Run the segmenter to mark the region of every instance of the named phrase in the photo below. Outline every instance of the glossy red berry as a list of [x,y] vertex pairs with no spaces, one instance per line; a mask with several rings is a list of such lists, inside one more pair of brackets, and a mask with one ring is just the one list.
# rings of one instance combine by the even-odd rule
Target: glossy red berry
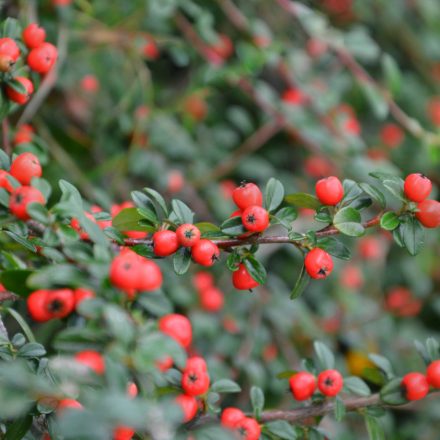
[[255,232],[261,232],[265,230],[269,225],[269,215],[267,210],[260,206],[249,206],[243,211],[242,216],[242,221],[243,225],[248,231]]
[[113,434],[113,440],[131,440],[135,434],[135,430],[129,427],[125,426],[119,426],[114,429]]
[[427,368],[426,375],[429,385],[430,385],[434,388],[440,388],[440,360],[436,360],[432,362],[431,362]]
[[68,409],[76,409],[80,410],[84,409],[80,402],[74,399],[66,398],[59,401],[57,407],[57,413],[60,414],[63,410]]
[[159,231],[153,234],[152,240],[153,240],[154,251],[155,255],[162,257],[168,256],[174,253],[178,250],[179,246],[179,242],[176,234],[174,231],[166,230],[162,230],[164,231]]
[[29,79],[25,77],[18,76],[13,79],[22,85],[21,86],[24,88],[23,92],[17,90],[10,85],[6,85],[6,93],[9,99],[14,102],[20,105],[24,105],[28,101],[34,90],[33,83]]
[[109,274],[111,283],[116,287],[125,290],[137,289],[139,282],[139,273],[140,265],[139,256],[134,252],[128,249],[124,249],[121,253],[114,258],[111,264]]
[[27,211],[27,206],[31,203],[39,203],[43,205],[46,203],[45,199],[42,193],[37,189],[33,187],[29,186],[23,186],[14,189],[11,195],[9,203],[9,208],[12,214],[18,218],[22,220],[28,220],[30,217]]
[[234,190],[232,195],[234,203],[242,210],[243,210],[250,206],[262,206],[263,202],[263,198],[262,193],[258,186],[253,183],[243,183],[238,187]]
[[440,202],[433,200],[424,200],[418,204],[416,215],[416,217],[424,227],[429,228],[435,228],[440,226]]
[[427,378],[423,374],[416,372],[411,372],[404,376],[401,383],[405,396],[407,400],[412,401],[423,399],[427,395],[429,391],[429,384]]
[[162,332],[174,339],[181,344],[184,348],[188,348],[190,346],[192,339],[192,328],[191,323],[188,318],[182,315],[178,314],[169,314],[160,318],[158,322],[159,328]]
[[45,42],[38,47],[31,50],[29,54],[27,59],[27,63],[32,70],[41,74],[45,74],[51,70],[54,65],[56,61],[58,56],[58,52],[55,46],[50,43]]
[[27,300],[27,305],[29,313],[34,320],[40,322],[44,322],[56,318],[63,318],[69,315],[74,309],[75,304],[73,291],[70,289],[59,289],[55,290],[38,290],[31,293]]
[[48,290],[38,290],[31,293],[27,299],[27,305],[28,311],[32,319],[38,322],[45,322],[51,319],[52,315],[46,306],[47,300]]
[[14,186],[13,186],[8,178],[8,176],[12,176],[8,172],[4,170],[0,170],[0,188],[4,188],[5,189],[9,192],[11,192],[14,190]]
[[324,205],[334,206],[338,204],[342,199],[344,195],[343,187],[341,182],[338,178],[334,176],[329,176],[331,177],[323,178],[316,182],[315,189],[316,195],[320,202]]
[[189,369],[207,372],[207,366],[206,362],[202,357],[198,356],[193,356],[188,358],[186,364],[185,369]]
[[294,398],[299,401],[303,401],[311,398],[316,389],[316,379],[314,375],[305,371],[303,371],[296,374],[290,378],[289,382],[290,388]]
[[34,154],[29,152],[25,152],[17,156],[11,165],[10,170],[10,174],[16,179],[23,185],[29,185],[33,177],[41,177],[42,173],[42,168],[39,160]]
[[182,377],[182,388],[185,393],[190,396],[197,396],[205,394],[209,390],[210,380],[208,373],[198,368],[190,368],[186,367],[184,371]]
[[220,421],[222,426],[232,429],[234,429],[241,420],[246,417],[244,413],[240,409],[232,407],[228,407],[223,410]]
[[19,47],[15,41],[10,38],[6,37],[4,38],[0,38],[0,72],[9,72],[17,61],[20,55],[20,51]]
[[81,364],[86,366],[91,369],[97,374],[100,375],[104,374],[105,370],[105,362],[103,356],[99,352],[91,350],[87,350],[76,353],[74,357],[75,361]]
[[431,180],[422,174],[418,173],[414,173],[407,176],[404,182],[404,193],[407,198],[412,201],[417,202],[421,202],[426,199],[429,195],[432,189],[432,185]]
[[245,417],[236,423],[235,429],[237,433],[240,440],[259,440],[261,433],[261,427],[255,419],[249,417]]
[[176,233],[178,241],[181,246],[187,247],[191,247],[195,245],[200,239],[201,233],[199,229],[195,226],[191,224],[183,224],[177,228]]
[[163,276],[160,267],[153,261],[141,257],[140,266],[138,270],[138,281],[136,289],[140,291],[153,291],[158,289],[161,287],[163,280]]
[[323,279],[327,277],[332,272],[333,268],[333,262],[332,258],[328,253],[323,250],[319,248],[314,248],[306,255],[304,264],[307,272],[312,278],[317,279]]
[[216,312],[222,309],[224,302],[224,296],[222,291],[216,287],[213,286],[201,291],[200,291],[199,295],[200,299],[200,303],[203,309],[210,312]]
[[191,252],[193,260],[200,265],[208,267],[211,266],[218,260],[220,253],[218,246],[211,241],[207,239],[200,239],[192,248]]
[[46,37],[46,33],[44,29],[40,27],[35,23],[31,23],[23,30],[22,37],[25,44],[29,49],[33,49],[39,47],[44,41]]
[[74,290],[74,296],[75,308],[83,301],[89,299],[95,298],[95,294],[92,290],[85,288],[78,288]]
[[336,370],[325,370],[318,375],[318,387],[322,394],[329,397],[333,397],[337,395],[341,390],[343,386],[343,378],[341,374]]
[[232,275],[232,281],[235,288],[239,290],[249,290],[255,288],[260,284],[255,280],[254,280],[243,263],[242,262],[239,266],[238,270],[234,271]]
[[183,413],[184,419],[182,420],[186,423],[193,419],[196,415],[198,410],[198,404],[196,398],[193,396],[189,396],[184,394],[180,394],[182,395],[177,396],[175,400],[180,407]]

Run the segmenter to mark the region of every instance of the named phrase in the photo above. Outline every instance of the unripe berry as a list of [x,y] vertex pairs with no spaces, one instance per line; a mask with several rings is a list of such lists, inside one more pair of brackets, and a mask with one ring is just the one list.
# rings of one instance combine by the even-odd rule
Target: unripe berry
[[9,208],[12,214],[18,218],[22,220],[28,220],[30,217],[27,211],[27,206],[31,203],[39,203],[43,205],[46,203],[45,199],[42,193],[37,189],[33,187],[29,186],[23,186],[14,189],[11,195],[9,203]]
[[34,154],[29,152],[25,152],[16,157],[12,163],[10,169],[10,174],[16,179],[23,185],[29,185],[33,177],[42,177],[42,168],[39,160]]
[[316,379],[314,375],[305,371],[301,371],[303,372],[299,372],[290,378],[289,382],[290,388],[294,398],[299,401],[303,401],[311,398],[316,389]]
[[426,375],[429,385],[430,385],[434,388],[440,388],[440,360],[436,360],[432,362],[431,362],[427,368]]
[[261,232],[265,230],[269,225],[269,215],[267,210],[260,206],[249,206],[243,211],[242,216],[242,221],[243,225],[248,231],[255,232]]
[[153,242],[154,250],[155,255],[162,257],[168,256],[176,252],[179,248],[179,244],[177,236],[174,231],[166,230],[162,230],[154,233],[152,238]]
[[192,259],[197,263],[203,266],[207,267],[211,266],[218,260],[220,253],[218,246],[211,241],[207,239],[201,239],[192,247],[191,251]]
[[159,329],[164,333],[174,339],[182,345],[182,347],[187,348],[190,346],[192,339],[192,328],[191,323],[188,318],[182,315],[178,314],[169,314],[160,318],[158,322]]
[[94,371],[98,375],[104,374],[105,370],[105,362],[103,356],[99,352],[91,350],[87,350],[76,353],[74,357],[75,361],[81,364],[86,366]]
[[232,407],[228,407],[223,410],[220,421],[221,425],[228,428],[233,429],[234,429],[241,420],[246,417],[244,413],[240,409]]
[[263,202],[263,197],[261,191],[258,186],[252,183],[243,183],[233,191],[232,198],[237,207],[243,210],[250,206],[262,206]]
[[38,47],[31,50],[29,54],[27,59],[27,63],[32,70],[41,74],[45,74],[51,70],[54,65],[56,61],[58,56],[58,52],[55,46],[50,43],[45,42]]
[[28,101],[34,90],[33,84],[28,78],[24,77],[14,77],[15,81],[19,82],[24,88],[26,92],[20,92],[15,89],[9,85],[6,86],[6,93],[9,99],[14,102],[20,105],[24,105]]
[[196,398],[192,396],[184,395],[186,394],[181,394],[175,398],[175,402],[179,405],[183,413],[184,417],[183,421],[186,423],[193,419],[196,415],[198,410],[198,406]]
[[232,279],[234,287],[239,290],[249,290],[258,286],[260,284],[255,280],[254,280],[243,263],[242,262],[239,266],[238,270],[234,271],[232,275]]
[[407,176],[404,182],[404,193],[407,198],[412,201],[417,202],[421,202],[426,199],[429,195],[432,189],[432,184],[429,178],[420,173],[414,173]]
[[8,192],[12,192],[14,190],[14,186],[11,183],[8,178],[9,175],[11,174],[4,170],[0,170],[0,187],[6,189]]
[[25,44],[29,49],[33,49],[39,47],[44,41],[46,37],[46,33],[44,29],[40,27],[35,23],[31,23],[23,30],[22,37]]
[[199,229],[195,226],[191,224],[183,224],[177,228],[176,233],[178,241],[181,246],[187,247],[191,247],[195,245],[200,239],[201,234]]
[[317,181],[315,187],[316,195],[320,202],[324,205],[334,206],[338,204],[342,199],[344,195],[343,187],[341,182],[336,176],[331,176]]
[[427,379],[423,374],[416,372],[412,372],[405,375],[402,380],[401,384],[404,391],[405,396],[407,400],[412,401],[423,399],[428,394],[429,390],[429,385]]
[[435,228],[440,226],[440,202],[433,200],[428,200],[428,199],[419,203],[417,208],[416,217],[424,227],[429,228]]
[[325,370],[318,375],[318,388],[325,396],[332,397],[336,396],[341,390],[343,386],[343,378],[341,374],[336,370]]
[[333,262],[332,258],[328,253],[323,250],[319,248],[314,248],[306,255],[304,264],[307,272],[312,278],[317,279],[323,279],[327,277],[332,272],[333,268]]
[[184,371],[182,377],[182,387],[185,393],[190,396],[198,396],[204,394],[208,391],[210,383],[210,379],[207,372],[199,369],[189,368],[187,367]]

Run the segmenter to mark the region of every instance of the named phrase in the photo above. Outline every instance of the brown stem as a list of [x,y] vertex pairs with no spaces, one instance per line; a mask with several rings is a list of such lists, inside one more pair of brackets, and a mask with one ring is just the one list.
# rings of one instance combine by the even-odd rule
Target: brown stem
[[249,24],[247,19],[239,9],[235,5],[231,0],[218,0],[220,6],[223,10],[226,15],[235,26],[243,32],[249,32]]

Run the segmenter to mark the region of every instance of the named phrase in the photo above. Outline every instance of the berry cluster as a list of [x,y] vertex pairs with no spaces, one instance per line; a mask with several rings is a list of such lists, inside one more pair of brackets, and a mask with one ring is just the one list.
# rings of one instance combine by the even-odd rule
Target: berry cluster
[[336,370],[330,369],[321,372],[317,378],[311,373],[304,371],[298,372],[289,379],[289,383],[292,394],[295,399],[299,401],[302,401],[310,399],[318,388],[323,395],[327,397],[335,397],[342,390],[343,384],[343,376]]
[[224,294],[219,288],[215,286],[214,281],[213,275],[207,272],[203,271],[199,271],[194,275],[193,279],[193,283],[197,291],[199,298],[201,307],[205,310],[209,312],[216,312],[222,309],[224,302]]
[[232,407],[228,407],[223,410],[220,421],[222,426],[228,429],[233,431],[236,435],[238,439],[247,440],[259,440],[261,433],[261,428],[257,421],[253,418],[246,416],[240,409]]
[[418,372],[410,372],[403,377],[401,383],[402,389],[407,400],[411,401],[423,399],[429,392],[430,386],[435,389],[440,389],[440,360],[435,360],[428,365],[425,375]]

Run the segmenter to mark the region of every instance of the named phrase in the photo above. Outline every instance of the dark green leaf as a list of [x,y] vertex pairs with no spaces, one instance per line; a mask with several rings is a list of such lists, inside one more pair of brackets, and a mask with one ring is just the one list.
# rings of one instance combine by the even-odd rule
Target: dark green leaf
[[15,270],[10,270],[4,271],[0,273],[0,282],[4,285],[6,289],[21,296],[27,296],[33,291],[27,285],[27,280],[30,275],[33,274],[33,270],[23,269],[19,269]]
[[284,199],[286,203],[299,207],[307,208],[317,210],[322,205],[317,198],[309,194],[305,193],[296,193],[294,194],[286,195]]
[[345,179],[343,182],[344,196],[342,200],[343,203],[347,205],[349,204],[358,197],[359,197],[362,192],[362,191],[358,184],[354,181],[349,179]]
[[138,254],[142,256],[147,258],[151,258],[155,256],[152,246],[145,244],[140,244],[133,246],[131,249]]
[[318,239],[318,247],[323,249],[330,254],[338,258],[345,260],[349,260],[351,257],[351,253],[348,247],[345,246],[342,242],[338,240],[334,237],[326,237]]
[[365,416],[365,420],[368,433],[369,437],[370,440],[385,440],[385,434],[382,427],[377,418],[373,417],[370,415],[366,414]]
[[153,292],[149,292],[145,294],[137,296],[137,302],[146,310],[150,313],[156,316],[162,316],[171,313],[173,310],[173,305],[170,300],[166,297],[162,291],[157,291]]
[[2,231],[12,239],[17,242],[30,251],[35,253],[36,252],[36,248],[27,238],[23,237],[20,236],[13,232],[9,231]]
[[332,369],[334,368],[335,364],[335,359],[333,354],[330,350],[326,345],[319,341],[315,341],[314,344],[314,349],[317,356],[319,362],[323,370]]
[[386,204],[386,200],[385,197],[381,191],[380,191],[375,187],[367,183],[360,183],[359,185],[363,191],[367,194],[383,208],[384,208]]
[[380,220],[380,225],[383,229],[391,231],[395,229],[399,226],[400,222],[400,221],[398,217],[394,212],[390,211],[383,214]]
[[31,427],[34,418],[30,415],[26,415],[25,417],[19,418],[7,426],[5,435],[3,440],[20,440],[24,437]]
[[351,377],[344,378],[344,387],[350,392],[359,396],[363,396],[365,397],[371,395],[371,392],[367,384],[360,378],[355,376],[351,376]]
[[255,418],[258,420],[264,407],[265,399],[262,389],[256,386],[252,386],[250,392],[250,396],[254,414]]
[[186,224],[184,223],[192,224],[194,219],[194,214],[190,208],[184,203],[180,200],[174,199],[171,203],[173,212],[174,212],[180,224]]
[[402,223],[400,229],[404,244],[408,252],[412,255],[417,255],[420,251],[424,244],[424,230],[417,219],[413,217],[409,217],[406,221]]
[[153,211],[148,208],[144,207],[140,207],[142,208],[137,208],[137,211],[142,218],[148,220],[148,224],[149,223],[153,225],[157,225],[159,223],[158,219],[156,215]]
[[166,203],[164,199],[158,192],[153,189],[149,188],[144,188],[144,192],[148,195],[155,208],[157,214],[160,218],[163,217],[167,217],[168,215],[168,209]]
[[278,208],[282,202],[284,197],[284,188],[281,182],[274,178],[270,178],[266,186],[265,193],[265,204],[267,211],[271,212]]
[[242,222],[241,217],[237,216],[238,217],[233,217],[226,220],[222,223],[220,227],[222,232],[226,235],[229,235],[234,236],[244,234],[246,231],[242,224]]
[[287,421],[282,420],[278,420],[273,422],[265,423],[265,428],[271,433],[284,440],[293,440],[297,439],[297,434],[295,430]]
[[392,366],[389,360],[383,356],[376,354],[369,354],[368,356],[371,361],[380,369],[384,372],[388,379],[392,379],[394,376],[394,374]]
[[221,393],[237,393],[241,391],[241,389],[239,385],[235,382],[229,379],[221,379],[214,382],[211,386],[211,391]]
[[176,274],[181,275],[185,274],[188,270],[190,266],[191,262],[191,253],[189,249],[184,247],[182,247],[174,254],[173,259],[173,264],[174,270]]
[[338,396],[337,395],[335,399],[334,414],[335,418],[338,422],[342,421],[346,413],[346,409],[344,403],[340,397]]
[[266,281],[267,273],[265,268],[260,261],[258,261],[255,257],[251,256],[248,256],[243,262],[252,278],[260,284],[264,284]]
[[389,405],[401,405],[407,403],[407,401],[404,396],[401,384],[402,378],[397,377],[388,382],[381,390],[380,393],[381,401]]
[[305,267],[304,263],[301,269],[301,270],[294,287],[291,292],[290,297],[291,299],[295,299],[299,297],[304,291],[308,285],[311,279],[307,272],[305,268]]
[[128,208],[123,210],[113,218],[112,223],[113,227],[117,229],[122,232],[127,231],[143,231],[146,229],[138,224],[142,218],[141,214],[138,212],[138,208]]
[[334,217],[333,222],[335,227],[342,233],[349,236],[360,236],[364,234],[365,230],[361,223],[361,217],[359,212],[355,209],[351,207],[345,207],[338,211]]

